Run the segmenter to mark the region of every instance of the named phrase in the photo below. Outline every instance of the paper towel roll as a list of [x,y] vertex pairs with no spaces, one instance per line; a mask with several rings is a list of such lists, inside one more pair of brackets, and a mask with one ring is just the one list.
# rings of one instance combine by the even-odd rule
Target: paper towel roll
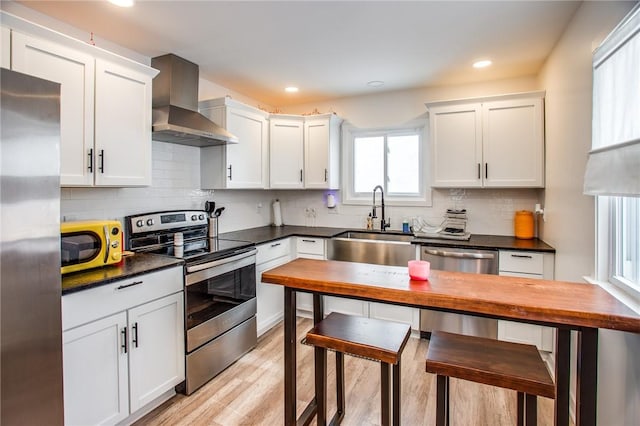
[[278,199],[277,198],[273,204],[274,225],[277,226],[281,226],[283,225],[282,220],[281,207]]

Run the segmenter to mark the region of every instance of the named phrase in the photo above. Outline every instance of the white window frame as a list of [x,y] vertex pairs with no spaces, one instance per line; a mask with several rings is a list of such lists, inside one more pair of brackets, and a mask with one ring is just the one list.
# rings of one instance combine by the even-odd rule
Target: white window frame
[[354,180],[354,141],[356,137],[392,135],[418,134],[420,139],[420,193],[416,196],[393,195],[385,193],[385,204],[391,206],[419,206],[428,207],[432,206],[432,195],[430,183],[430,145],[426,120],[416,120],[404,125],[373,129],[360,129],[348,123],[342,125],[342,188],[343,198],[342,203],[348,205],[371,205],[373,187],[369,193],[355,193],[353,188]]
[[595,280],[587,278],[587,281],[598,284],[605,288],[629,306],[640,312],[640,284],[635,284],[615,276],[619,241],[617,241],[616,222],[617,221],[616,214],[617,204],[614,197],[604,196],[598,196],[596,199],[596,263]]

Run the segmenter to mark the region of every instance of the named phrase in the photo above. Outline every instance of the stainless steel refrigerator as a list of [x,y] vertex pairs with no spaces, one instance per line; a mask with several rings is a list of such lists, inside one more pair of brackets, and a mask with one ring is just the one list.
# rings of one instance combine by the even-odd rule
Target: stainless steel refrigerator
[[60,254],[60,191],[59,184],[60,160],[60,85],[2,68],[0,78],[1,91],[0,200],[0,258],[1,386],[0,425],[62,425],[64,421],[62,355]]

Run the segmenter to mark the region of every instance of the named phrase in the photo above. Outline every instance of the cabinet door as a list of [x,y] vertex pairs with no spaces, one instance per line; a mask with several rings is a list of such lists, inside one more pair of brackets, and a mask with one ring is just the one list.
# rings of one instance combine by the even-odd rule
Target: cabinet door
[[[311,243],[300,243],[303,238],[298,237],[296,244],[297,248],[296,258],[303,258],[321,260],[326,260],[326,257],[324,253],[324,239],[312,239],[318,241]],[[313,297],[311,293],[297,292],[297,300],[296,307],[299,314],[310,317],[313,310]],[[328,313],[327,308],[327,301],[329,297],[324,296],[325,306],[325,312]],[[322,251],[320,253],[320,245]]]
[[270,187],[275,188],[290,189],[303,188],[303,163],[304,159],[303,154],[303,139],[304,127],[302,119],[298,120],[292,119],[282,119],[270,118],[270,138],[269,142],[270,148]]
[[184,321],[184,310],[183,293],[180,292],[129,310],[128,315],[130,350],[130,390],[131,412],[134,412],[184,380],[185,376]]
[[151,184],[151,78],[146,75],[103,60],[96,60],[95,137],[95,145],[96,185],[111,186],[142,186]]
[[271,269],[284,264],[291,260],[291,255],[281,257],[256,266],[257,284],[256,292],[257,294],[257,332],[259,336],[266,332],[279,322],[283,318],[284,310],[284,286],[265,283],[261,281],[261,276],[264,271]]
[[419,330],[419,309],[403,306],[371,302],[369,305],[369,317],[374,318],[402,323],[410,325],[412,329]]
[[329,188],[330,156],[329,148],[330,138],[330,121],[326,119],[310,119],[305,121],[304,126],[305,130],[304,140],[305,158],[305,188],[325,189]]
[[542,98],[526,98],[522,99],[488,102],[483,104],[483,133],[484,187],[544,187],[544,149],[542,107]]
[[0,27],[0,62],[0,66],[10,70],[11,64],[10,60],[11,44],[11,38],[10,40],[11,33],[11,29],[4,27]]
[[64,392],[64,411],[65,423],[71,425],[115,424],[129,415],[128,396],[128,369],[126,340],[126,313],[122,312],[67,331],[63,332]]
[[482,135],[481,104],[465,104],[451,106],[433,107],[429,109],[432,150],[432,187],[478,187],[482,186],[481,170],[482,166]]
[[60,148],[61,170],[60,185],[65,186],[85,186],[93,184],[90,157],[93,153],[94,139],[94,59],[89,55],[67,47],[21,34],[14,31],[12,35],[12,56],[13,70],[56,82],[61,84],[61,102],[60,119],[61,139]]
[[228,108],[226,114],[226,129],[239,138],[239,143],[226,145],[227,175],[227,188],[266,188],[268,179],[267,146],[268,129],[266,119],[250,112]]

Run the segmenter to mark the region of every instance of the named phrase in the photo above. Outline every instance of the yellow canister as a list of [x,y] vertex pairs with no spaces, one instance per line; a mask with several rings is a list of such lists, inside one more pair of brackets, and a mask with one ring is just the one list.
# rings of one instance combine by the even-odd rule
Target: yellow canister
[[534,217],[533,212],[525,210],[516,211],[514,221],[514,225],[515,237],[519,239],[530,239],[534,238]]

